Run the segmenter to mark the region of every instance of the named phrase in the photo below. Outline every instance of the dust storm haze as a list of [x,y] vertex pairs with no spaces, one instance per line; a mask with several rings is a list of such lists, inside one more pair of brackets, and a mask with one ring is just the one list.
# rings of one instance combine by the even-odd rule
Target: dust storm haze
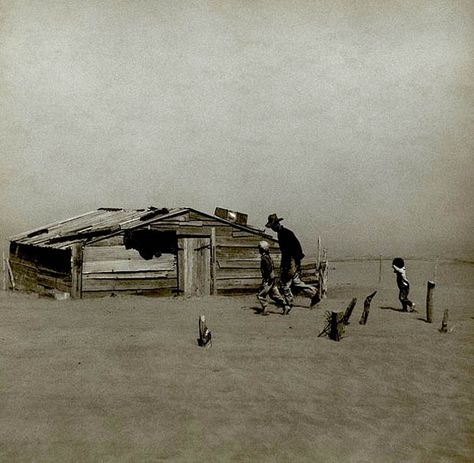
[[0,1],[0,154],[0,238],[101,207],[135,208],[189,206],[211,213],[219,206],[249,213],[249,223],[263,228],[269,213],[277,212],[300,237],[307,254],[314,251],[316,238],[320,234],[331,256],[388,255],[474,256],[473,218],[474,132],[473,2],[467,1],[249,1]]

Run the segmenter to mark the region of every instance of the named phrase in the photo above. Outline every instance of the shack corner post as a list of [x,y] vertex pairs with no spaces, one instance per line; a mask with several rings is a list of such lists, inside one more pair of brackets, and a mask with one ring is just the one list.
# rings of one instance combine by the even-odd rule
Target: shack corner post
[[82,243],[74,243],[71,247],[71,298],[76,299],[82,298],[82,275],[83,253],[83,248]]
[[6,253],[5,251],[5,243],[4,245],[2,255],[2,261],[3,283],[3,290],[6,292],[11,290],[15,290],[16,285],[15,284],[15,280],[12,268],[11,267],[9,256],[9,252],[10,248],[8,244]]

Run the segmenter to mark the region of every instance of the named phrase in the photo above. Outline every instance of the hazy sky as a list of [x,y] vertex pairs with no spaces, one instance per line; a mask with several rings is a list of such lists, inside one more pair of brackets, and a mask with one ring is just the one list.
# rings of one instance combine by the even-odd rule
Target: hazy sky
[[474,253],[474,80],[474,5],[473,1],[435,0],[206,1],[0,0],[0,148],[1,152],[0,221],[2,237],[99,207],[189,206],[212,213],[216,205],[249,213],[250,223],[263,227],[269,213],[277,212],[300,237],[309,255],[319,233],[332,256],[384,253],[388,255]]

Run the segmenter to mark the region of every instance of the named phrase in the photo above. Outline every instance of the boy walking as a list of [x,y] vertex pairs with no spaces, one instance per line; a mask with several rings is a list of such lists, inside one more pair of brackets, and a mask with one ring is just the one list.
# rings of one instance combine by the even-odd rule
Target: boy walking
[[411,302],[408,298],[410,287],[409,283],[407,279],[406,274],[405,264],[403,259],[399,257],[392,260],[392,267],[396,275],[397,283],[399,290],[399,299],[402,305],[402,311],[406,312],[408,311],[413,312],[414,310],[415,304]]
[[259,293],[256,295],[262,307],[262,315],[268,315],[267,306],[267,295],[281,307],[285,310],[285,301],[281,295],[275,283],[274,263],[269,251],[269,244],[265,241],[261,241],[258,246],[258,249],[261,257],[260,270],[261,268],[262,281]]

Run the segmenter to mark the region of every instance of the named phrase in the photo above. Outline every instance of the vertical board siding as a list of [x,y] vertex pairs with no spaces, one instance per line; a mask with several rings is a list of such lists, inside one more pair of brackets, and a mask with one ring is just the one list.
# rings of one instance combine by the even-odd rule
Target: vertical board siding
[[182,293],[187,296],[202,296],[210,294],[210,263],[210,238],[206,237],[183,237],[178,239],[178,260],[179,288]]

